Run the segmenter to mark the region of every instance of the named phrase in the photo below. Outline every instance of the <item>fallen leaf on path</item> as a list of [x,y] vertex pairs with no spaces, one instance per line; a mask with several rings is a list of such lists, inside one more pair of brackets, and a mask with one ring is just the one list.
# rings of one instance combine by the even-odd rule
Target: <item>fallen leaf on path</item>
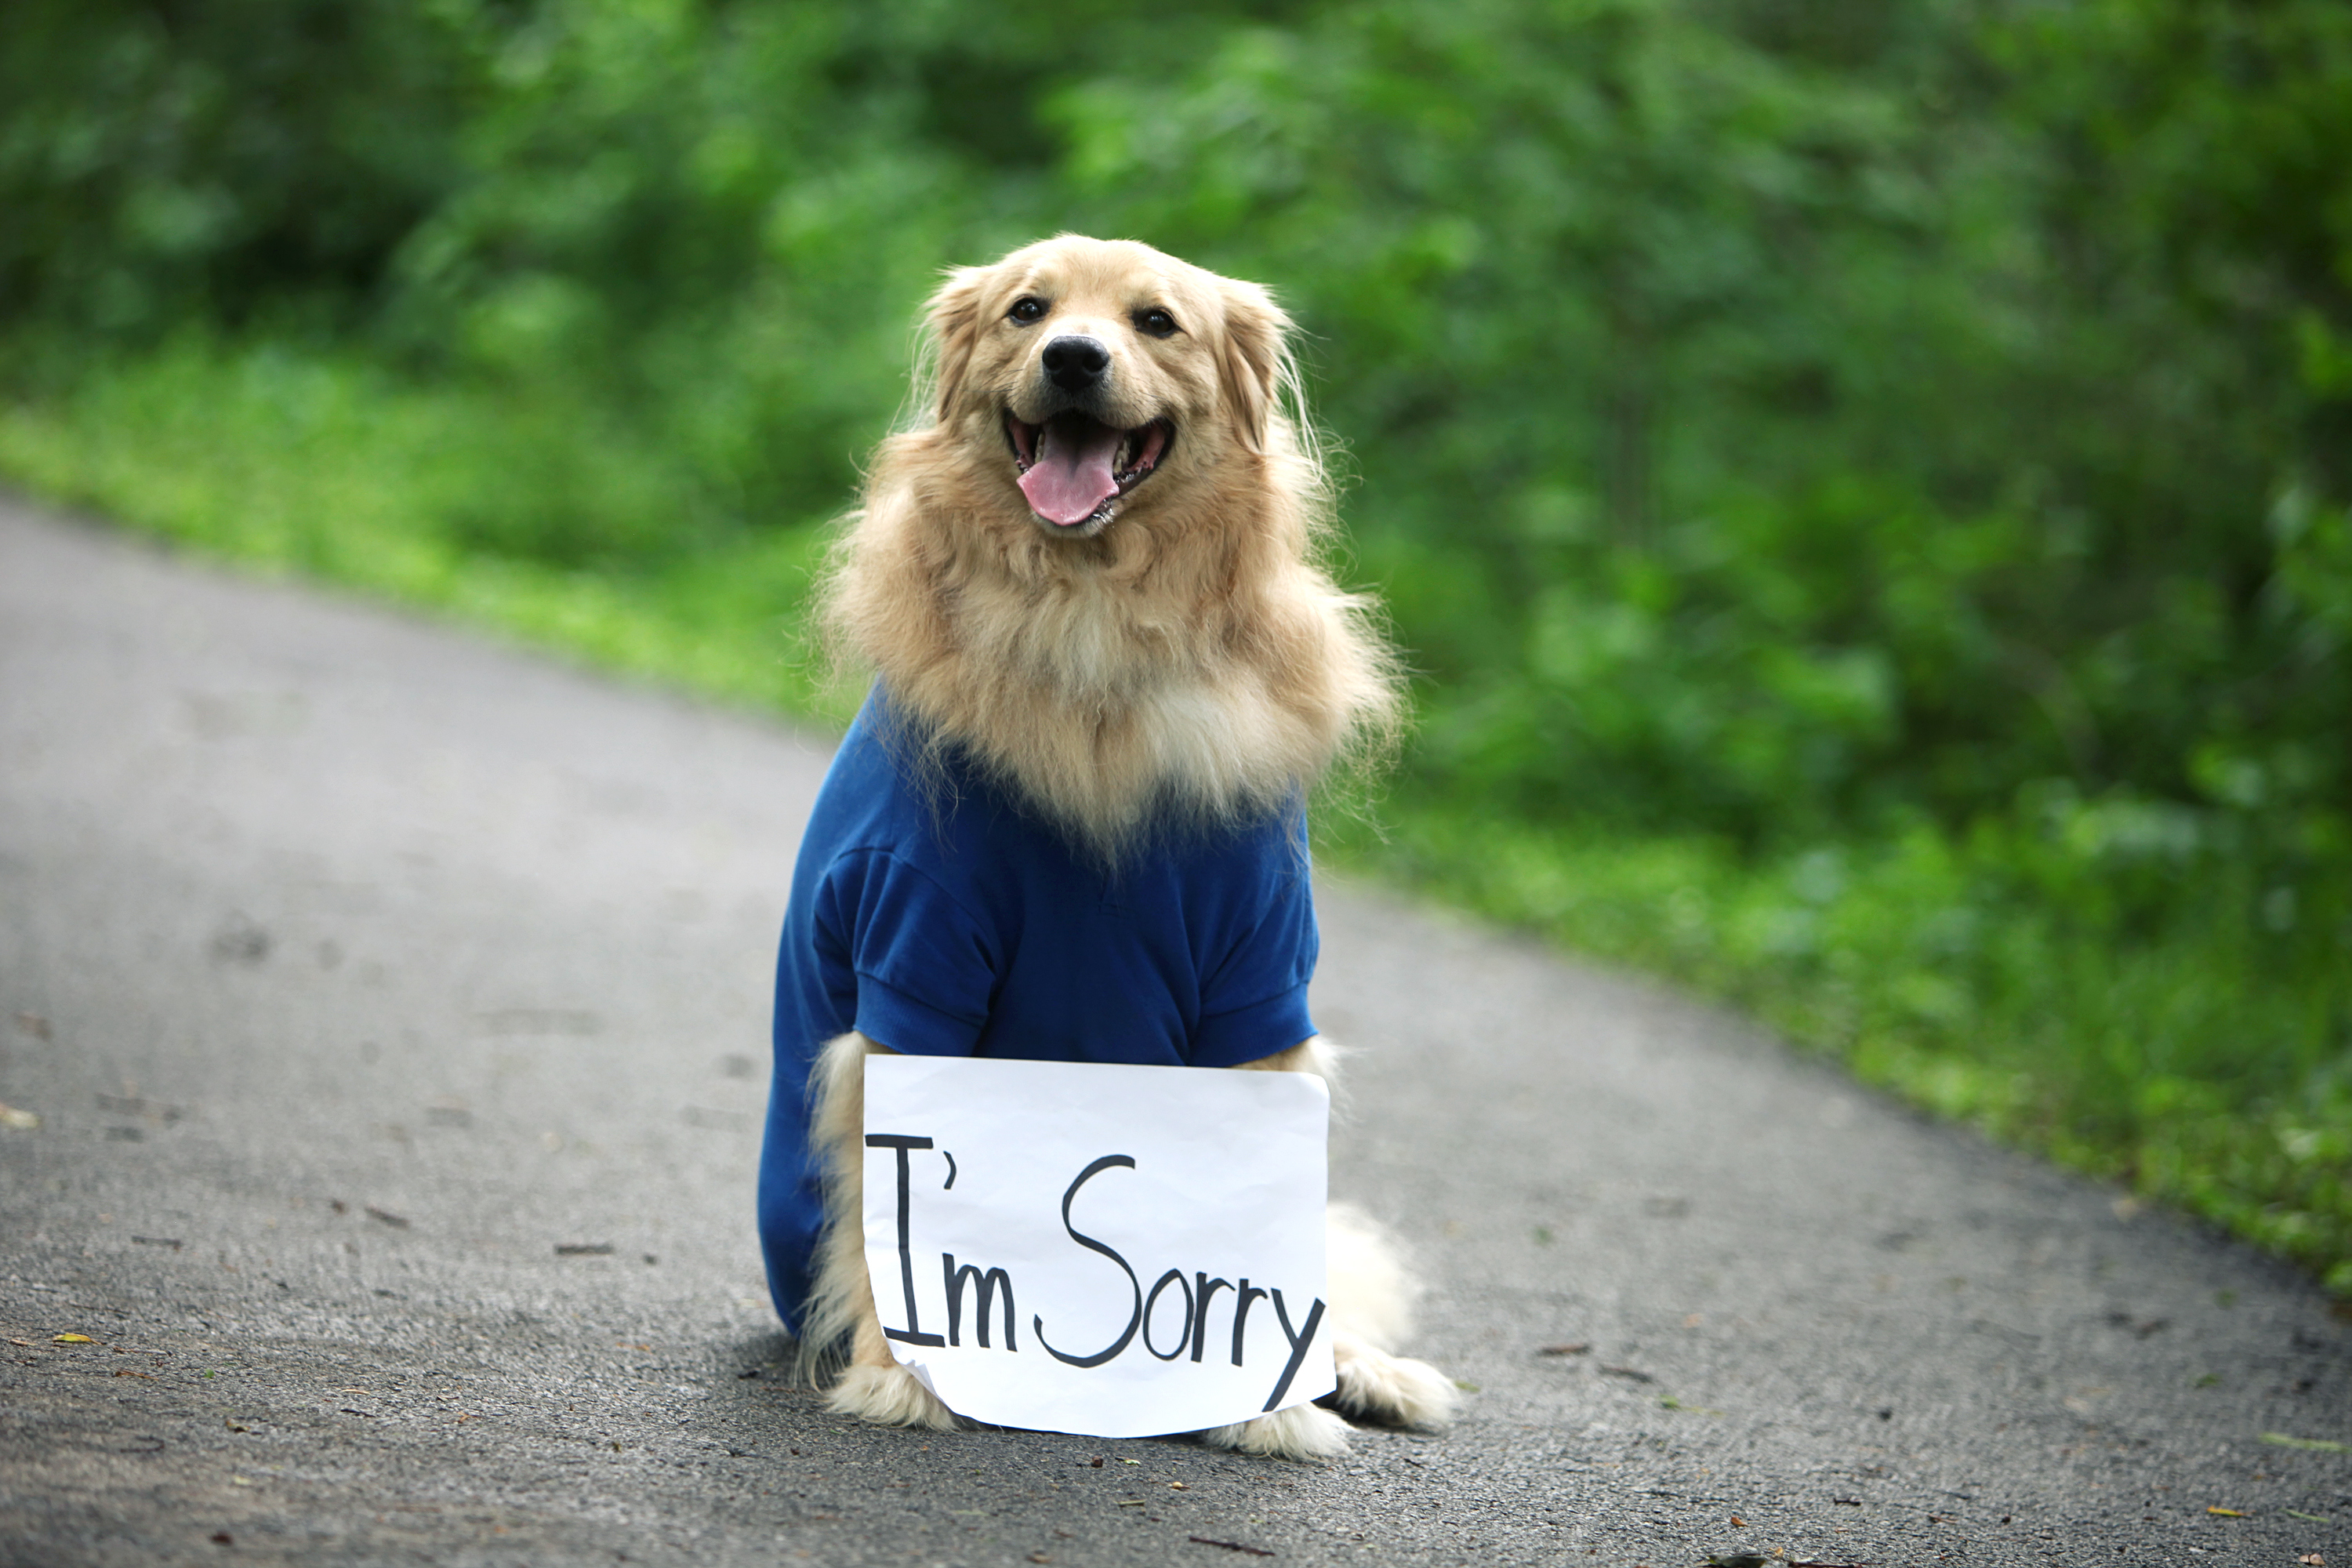
[[1769,1559],[1760,1555],[1747,1553],[1723,1555],[1712,1555],[1706,1560],[1706,1568],[1768,1568]]
[[184,1241],[178,1238],[165,1238],[134,1235],[131,1238],[134,1243],[167,1247],[176,1251],[184,1247]]
[[2210,1515],[2235,1518],[2249,1517],[2244,1511],[2216,1505],[2209,1505],[2205,1511]]
[[2325,1558],[2321,1553],[2312,1552],[2299,1556],[2296,1560],[2298,1563],[2307,1568],[2325,1568]]
[[1139,1508],[1146,1506],[1145,1500],[1121,1500],[1116,1505],[1124,1508],[1131,1507]]
[[2277,1432],[2265,1432],[2261,1435],[2261,1440],[2265,1443],[2293,1449],[2337,1453],[2352,1452],[2352,1447],[2344,1443],[2332,1440],[2302,1438]]
[[1746,1528],[1746,1521],[1738,1515],[1733,1515],[1729,1517],[1731,1525],[1737,1528]]
[[364,1211],[367,1215],[394,1228],[410,1228],[412,1222],[407,1217],[390,1212],[373,1205],[364,1205]]
[[1191,1536],[1187,1539],[1193,1543],[1209,1545],[1234,1552],[1261,1556],[1272,1557],[1276,1553],[1270,1550],[1237,1542],[1194,1536]]
[[144,1378],[152,1380],[154,1374],[131,1368],[117,1368],[111,1375],[118,1377],[127,1377]]
[[36,1113],[0,1103],[0,1126],[21,1131],[37,1131],[41,1126],[41,1118]]
[[102,1110],[120,1115],[142,1117],[168,1125],[176,1122],[184,1113],[180,1107],[158,1101],[150,1101],[135,1094],[115,1095],[101,1092],[95,1095],[95,1104]]
[[238,1433],[249,1433],[254,1429],[249,1426],[239,1422],[232,1416],[224,1416],[224,1426],[229,1431]]
[[1541,1346],[1536,1353],[1545,1356],[1569,1356],[1585,1353],[1591,1348],[1587,1341]]
[[213,1542],[226,1546],[234,1544],[234,1538],[229,1531],[223,1531],[215,1532],[209,1538]]
[[1651,1374],[1630,1366],[1601,1364],[1599,1369],[1603,1374],[1621,1377],[1643,1384],[1655,1383],[1655,1378]]
[[249,967],[257,965],[266,960],[271,949],[273,940],[268,931],[240,910],[232,910],[212,938],[210,951],[215,962],[239,964]]
[[561,1257],[583,1256],[609,1256],[615,1250],[611,1243],[576,1243],[572,1244],[554,1244],[554,1255]]
[[2325,1523],[2330,1522],[2327,1517],[2310,1514],[2291,1509],[2282,1510],[2291,1517],[2311,1522]]
[[1478,1384],[1465,1379],[1457,1378],[1453,1381],[1458,1389],[1467,1392],[1474,1393],[1481,1392]]
[[98,1342],[89,1336],[76,1332],[58,1333],[53,1337],[53,1342],[60,1344],[92,1344]]
[[1189,1489],[1186,1483],[1180,1481],[1171,1481],[1169,1484],[1171,1489]]

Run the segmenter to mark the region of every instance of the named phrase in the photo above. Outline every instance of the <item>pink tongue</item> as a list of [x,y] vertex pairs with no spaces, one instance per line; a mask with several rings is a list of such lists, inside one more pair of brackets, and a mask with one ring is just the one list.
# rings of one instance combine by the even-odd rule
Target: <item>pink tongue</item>
[[1057,419],[1039,427],[1034,463],[1018,480],[1035,513],[1063,527],[1085,522],[1118,489],[1111,468],[1123,432],[1089,420]]

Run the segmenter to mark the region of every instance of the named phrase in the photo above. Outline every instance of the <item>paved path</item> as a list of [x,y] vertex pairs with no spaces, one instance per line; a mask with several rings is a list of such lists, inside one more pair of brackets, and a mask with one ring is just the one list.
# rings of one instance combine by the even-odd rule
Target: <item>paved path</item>
[[2352,1454],[2266,1443],[2263,1433],[2352,1443],[2347,1331],[2306,1282],[2243,1249],[1887,1107],[1717,1013],[1356,888],[1328,887],[1318,1019],[1362,1049],[1333,1179],[1415,1240],[1435,1285],[1419,1349],[1478,1390],[1448,1434],[1370,1433],[1328,1467],[1242,1459],[1172,1440],[1111,1442],[1007,1432],[920,1436],[848,1426],[779,1380],[751,1225],[770,952],[797,829],[825,758],[817,739],[589,678],[395,615],[190,567],[133,542],[0,504],[0,1100],[41,1118],[0,1144],[0,1563],[1586,1563],[1683,1568],[1716,1555],[1869,1564],[2352,1561]]

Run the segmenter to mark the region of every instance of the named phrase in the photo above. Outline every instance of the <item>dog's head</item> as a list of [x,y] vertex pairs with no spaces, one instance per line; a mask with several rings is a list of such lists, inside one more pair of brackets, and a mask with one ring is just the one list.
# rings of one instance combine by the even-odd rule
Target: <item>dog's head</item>
[[871,667],[905,721],[918,771],[941,769],[950,750],[976,763],[1108,863],[1159,825],[1238,820],[1294,802],[1350,745],[1375,756],[1401,717],[1400,684],[1366,600],[1339,590],[1314,557],[1331,500],[1286,345],[1290,323],[1261,288],[1212,274],[1140,244],[1063,236],[950,275],[928,308],[929,384],[913,425],[885,440],[868,468],[862,504],[825,579],[821,618],[840,663]]
[[[1282,398],[1296,378],[1286,344],[1289,321],[1261,288],[1206,272],[1142,244],[1063,236],[1017,250],[992,266],[955,270],[931,301],[927,317],[935,356],[932,413],[937,424],[1000,464],[997,499],[1051,535],[1085,539],[1153,504],[1154,489],[1214,489],[1221,467],[1264,458],[1277,442]],[[1171,486],[1180,473],[1195,483]]]

